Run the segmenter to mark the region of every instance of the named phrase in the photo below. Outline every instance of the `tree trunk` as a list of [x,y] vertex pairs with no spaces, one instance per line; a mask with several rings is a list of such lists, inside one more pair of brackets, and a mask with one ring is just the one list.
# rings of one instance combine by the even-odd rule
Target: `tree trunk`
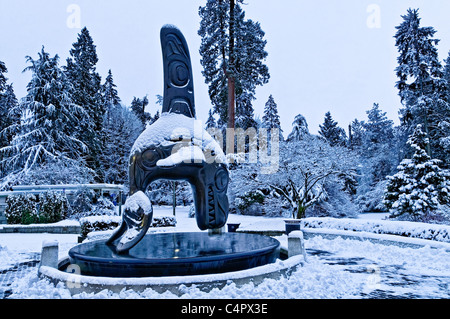
[[[235,15],[235,0],[230,0],[230,11],[229,34],[229,60],[227,73],[228,83],[228,123],[227,127],[230,129],[235,129],[235,79],[234,68],[235,60],[234,53],[235,41],[234,37]],[[233,142],[230,137],[226,143],[232,142],[234,146],[234,133],[233,136]],[[229,149],[235,149],[233,147]]]
[[296,219],[301,219],[305,217],[305,214],[307,207],[302,205],[303,204],[298,203],[296,215]]

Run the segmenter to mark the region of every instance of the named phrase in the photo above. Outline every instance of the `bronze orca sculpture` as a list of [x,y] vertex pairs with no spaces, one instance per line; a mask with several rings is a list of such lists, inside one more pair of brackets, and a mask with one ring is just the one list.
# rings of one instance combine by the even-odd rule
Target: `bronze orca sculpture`
[[190,56],[186,40],[178,28],[167,24],[161,30],[161,40],[164,68],[164,97],[162,113],[160,118],[146,129],[136,141],[131,151],[129,170],[130,196],[125,203],[122,223],[106,243],[113,245],[118,253],[125,253],[137,244],[145,235],[152,222],[153,210],[150,201],[144,193],[147,188],[152,182],[160,179],[173,180],[184,180],[190,183],[193,191],[197,225],[201,230],[221,228],[227,222],[229,205],[227,194],[229,175],[226,158],[218,143],[203,129],[201,122],[196,120],[194,97],[194,88]]

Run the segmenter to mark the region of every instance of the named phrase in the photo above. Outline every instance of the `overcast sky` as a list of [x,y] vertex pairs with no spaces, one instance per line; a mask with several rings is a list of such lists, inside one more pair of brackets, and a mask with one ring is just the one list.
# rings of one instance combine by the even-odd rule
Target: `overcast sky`
[[[262,117],[265,102],[272,93],[277,103],[285,136],[291,131],[291,124],[295,116],[300,113],[306,117],[312,133],[316,133],[328,110],[345,130],[354,118],[366,120],[366,112],[376,101],[389,117],[397,123],[400,103],[395,86],[395,72],[397,53],[393,37],[396,28],[408,8],[419,8],[423,26],[433,26],[438,32],[435,37],[442,39],[438,47],[441,61],[446,58],[450,49],[450,1],[446,0],[275,0],[246,0],[245,10],[247,18],[258,21],[266,33],[268,57],[266,62],[271,74],[270,82],[257,90],[257,99],[254,103],[255,112]],[[43,44],[51,56],[59,54],[63,66],[71,48],[83,26],[87,26],[97,46],[99,61],[97,69],[104,80],[110,68],[123,103],[129,106],[133,98],[148,95],[151,105],[148,111],[155,113],[155,94],[162,94],[163,78],[159,30],[165,24],[175,24],[180,28],[188,41],[193,62],[197,114],[199,119],[206,121],[211,106],[201,72],[199,50],[200,38],[197,34],[200,20],[198,10],[205,0],[32,0],[0,0],[0,61],[4,61],[9,71],[7,75],[19,98],[26,96],[26,86],[30,79],[30,74],[21,72],[27,65],[24,56],[29,55],[35,59]]]

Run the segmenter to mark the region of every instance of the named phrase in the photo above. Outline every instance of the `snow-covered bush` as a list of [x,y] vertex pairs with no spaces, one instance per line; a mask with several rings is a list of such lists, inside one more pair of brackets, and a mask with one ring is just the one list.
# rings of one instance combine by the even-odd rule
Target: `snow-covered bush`
[[326,216],[338,218],[347,217],[356,217],[357,215],[358,209],[357,205],[353,202],[350,194],[342,190],[342,182],[338,179],[332,179],[324,183],[324,188],[327,195],[327,200],[319,201],[311,206],[307,216],[315,216],[319,217],[322,216]]
[[328,218],[322,218],[310,217],[302,220],[302,228],[321,228],[341,230],[361,232],[368,232],[378,234],[386,234],[407,237],[424,239],[450,243],[450,225],[431,225],[427,223],[402,221],[382,220],[358,219],[342,218],[344,219]]
[[8,224],[22,224],[45,223],[54,223],[62,220],[67,216],[70,208],[66,195],[61,193],[53,192],[45,192],[38,195],[29,194],[9,195],[6,201],[7,206],[5,213]]
[[247,192],[237,198],[235,202],[236,206],[239,210],[240,211],[247,215],[259,215],[257,210],[261,210],[261,207],[263,203],[264,205],[265,195],[259,190],[255,190],[257,191],[253,191]]
[[173,216],[153,216],[152,222],[150,227],[175,227],[176,225],[176,218]]
[[86,237],[88,233],[95,231],[102,231],[114,229],[118,227],[121,223],[123,217],[117,216],[91,216],[87,217],[80,218],[81,232],[82,237]]
[[60,221],[64,219],[69,215],[70,207],[69,203],[65,194],[64,193],[54,192],[49,191],[41,194],[39,194],[39,223],[54,223]]
[[111,216],[117,215],[116,211],[115,206],[111,200],[103,196],[100,196],[94,205],[93,210],[88,214],[91,216],[104,216],[102,215]]
[[84,215],[89,212],[93,210],[93,204],[95,196],[95,191],[90,189],[86,187],[81,187],[83,188],[79,188],[73,196],[73,200],[71,204],[72,208],[72,212],[75,216],[78,215]]
[[356,204],[358,205],[359,211],[364,212],[386,212],[387,210],[386,206],[383,203],[383,201],[388,180],[384,180],[379,182],[372,188],[366,192],[358,196],[356,200]]
[[280,209],[280,203],[284,203],[283,199],[280,200],[278,195],[274,197],[273,191],[265,184],[260,171],[261,163],[247,163],[233,163],[230,167],[230,181],[228,191],[228,195],[230,206],[230,212],[248,215],[260,215],[277,217],[283,215],[283,210]]
[[[81,236],[86,237],[88,233],[95,231],[101,231],[112,230],[116,228],[121,224],[122,220],[122,216],[110,216],[105,215],[101,216],[93,216],[85,217],[80,219],[81,231]],[[150,227],[172,227],[176,226],[176,218],[172,216],[154,216]]]
[[5,215],[7,219],[8,224],[30,224],[38,222],[37,199],[35,195],[29,194],[21,194],[17,195],[8,196],[6,200],[6,206]]
[[194,218],[195,216],[195,205],[193,204],[192,203],[189,207],[188,217],[190,218]]
[[176,205],[180,205],[185,206],[189,205],[193,202],[193,198],[192,189],[189,183],[182,181],[177,181],[159,180],[152,183],[147,189],[146,194],[149,198],[153,205],[157,206],[161,206],[172,205],[174,199],[173,188],[175,183],[175,197]]

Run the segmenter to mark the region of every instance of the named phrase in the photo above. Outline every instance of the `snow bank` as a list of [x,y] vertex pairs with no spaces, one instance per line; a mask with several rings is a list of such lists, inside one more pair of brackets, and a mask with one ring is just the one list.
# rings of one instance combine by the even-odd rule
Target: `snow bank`
[[324,217],[311,217],[302,220],[302,228],[323,228],[341,230],[346,230],[360,232],[366,232],[378,234],[385,234],[424,239],[450,243],[450,226],[446,225],[440,225],[414,222],[382,220],[372,220],[350,219],[346,218],[340,219]]

